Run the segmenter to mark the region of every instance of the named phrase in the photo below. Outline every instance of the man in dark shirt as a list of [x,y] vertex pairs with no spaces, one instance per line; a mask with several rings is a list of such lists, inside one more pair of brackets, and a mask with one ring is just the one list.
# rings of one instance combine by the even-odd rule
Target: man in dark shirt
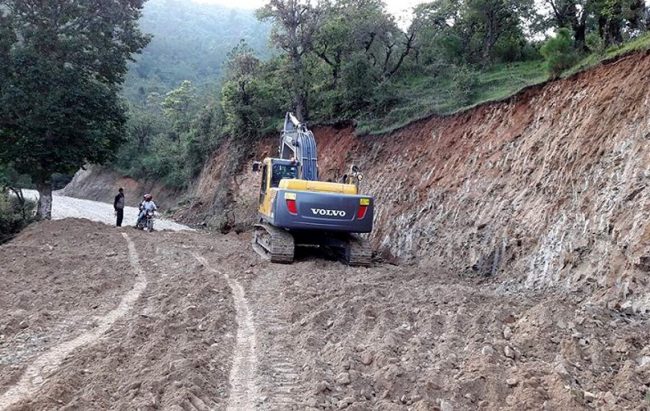
[[118,193],[115,197],[114,201],[114,205],[115,213],[117,219],[116,224],[117,227],[121,227],[123,219],[123,217],[125,202],[123,191],[123,188],[119,188]]

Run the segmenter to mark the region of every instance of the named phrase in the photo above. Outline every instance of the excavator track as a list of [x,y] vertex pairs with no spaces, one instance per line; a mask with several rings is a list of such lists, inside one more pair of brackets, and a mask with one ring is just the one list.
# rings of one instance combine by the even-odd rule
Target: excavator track
[[372,252],[369,243],[365,240],[355,235],[350,235],[345,246],[343,255],[345,263],[351,266],[356,266],[367,267],[371,265]]
[[262,257],[275,263],[292,263],[294,259],[294,239],[292,235],[286,231],[278,228],[266,223],[259,223],[254,226],[255,229],[252,243],[254,250]]

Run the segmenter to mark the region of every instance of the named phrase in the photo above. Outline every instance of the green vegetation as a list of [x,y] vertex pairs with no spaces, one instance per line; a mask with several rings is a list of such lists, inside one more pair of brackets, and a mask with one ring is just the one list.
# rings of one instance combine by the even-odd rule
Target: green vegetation
[[381,117],[361,117],[358,122],[357,129],[358,134],[382,134],[392,131],[418,119],[427,117],[433,114],[444,115],[455,113],[489,101],[497,101],[508,97],[526,87],[546,81],[548,77],[545,66],[543,61],[536,60],[527,62],[497,64],[484,71],[475,71],[470,74],[473,78],[472,83],[471,94],[463,99],[457,97],[459,76],[455,75],[456,69],[449,69],[449,75],[437,77],[423,76],[414,76],[405,78],[395,87],[400,90],[398,97],[400,102],[394,108]]
[[650,34],[646,34],[626,43],[612,46],[599,53],[597,52],[588,55],[572,67],[566,70],[562,73],[562,77],[567,77],[596,66],[607,60],[615,59],[634,52],[645,51],[650,50]]
[[10,239],[33,220],[35,204],[24,198],[22,191],[19,187],[27,187],[32,184],[26,176],[18,174],[11,165],[0,165],[0,244]]
[[0,15],[0,62],[0,138],[0,165],[9,165],[18,172],[30,176],[40,194],[37,218],[51,218],[52,177],[54,173],[72,173],[88,162],[101,163],[111,159],[124,139],[126,111],[117,93],[127,71],[127,59],[147,44],[148,38],[141,33],[136,24],[140,14],[143,0],[116,0],[111,7],[105,7],[105,2],[98,0],[79,2],[74,0],[34,3],[21,0],[3,0]]
[[540,51],[546,60],[547,68],[551,78],[558,78],[563,71],[573,66],[577,60],[577,56],[572,47],[573,39],[572,41],[570,31],[566,28],[561,28],[558,32],[556,36],[550,39],[541,47]]
[[[523,89],[559,76],[567,76],[611,58],[650,47],[646,7],[643,0],[545,0],[545,8],[533,0],[436,0],[416,6],[410,26],[401,28],[381,0],[271,0],[255,14],[177,0],[150,0],[140,23],[144,31],[154,34],[152,42],[126,71],[125,58],[147,42],[132,23],[139,14],[141,2],[119,0],[119,4],[130,4],[126,29],[135,34],[116,60],[114,70],[98,69],[74,50],[87,48],[101,60],[109,55],[112,46],[96,45],[94,33],[87,33],[87,44],[78,41],[74,31],[69,37],[42,35],[48,47],[28,49],[32,38],[19,30],[12,12],[25,2],[3,0],[7,11],[0,14],[0,55],[12,63],[0,68],[0,135],[11,143],[0,146],[0,163],[11,163],[22,172],[30,171],[35,183],[52,180],[52,173],[68,173],[86,161],[102,162],[117,154],[112,166],[133,177],[157,179],[172,187],[186,188],[212,153],[226,140],[244,148],[275,129],[288,109],[312,124],[356,119],[358,133],[384,133],[431,114],[448,115],[486,102],[504,99]],[[29,10],[63,32],[76,24],[74,18],[66,23],[44,3]],[[56,139],[62,150],[40,150],[42,140],[18,144],[20,137],[32,134]],[[50,85],[46,98],[28,86],[37,81]],[[50,64],[47,50],[53,49],[65,64]],[[116,93],[122,80],[127,80],[121,94],[128,101],[125,108]],[[54,161],[45,168],[38,160],[54,153]],[[71,1],[70,10],[91,11]],[[54,123],[53,131],[33,126]],[[115,5],[104,10],[110,14],[123,7]],[[125,124],[124,109],[130,114]],[[543,42],[546,33],[555,33]]]
[[7,191],[0,191],[0,244],[12,238],[17,233],[33,221],[33,214],[35,207],[35,203],[15,195],[15,193]]
[[148,0],[145,4],[140,22],[141,31],[152,35],[151,41],[131,65],[125,81],[123,94],[134,104],[143,105],[150,94],[154,93],[162,95],[177,87],[185,80],[191,81],[201,95],[219,92],[218,82],[223,72],[223,67],[227,60],[227,54],[242,40],[249,44],[256,54],[262,58],[271,57],[271,51],[268,46],[269,26],[258,21],[252,11],[232,9],[216,5],[198,4],[188,0]]
[[[548,10],[539,8],[533,0],[438,0],[417,5],[411,26],[401,29],[380,0],[333,0],[316,3],[303,1],[271,0],[256,13],[270,32],[269,39],[277,52],[274,56],[259,52],[260,38],[248,35],[232,47],[220,69],[220,87],[209,94],[201,93],[207,87],[193,81],[193,102],[171,115],[163,108],[171,95],[149,93],[135,102],[128,142],[120,152],[119,169],[136,177],[154,177],[178,187],[185,187],[198,172],[210,152],[228,138],[246,144],[274,130],[288,109],[312,123],[326,123],[352,119],[357,120],[357,133],[385,133],[431,114],[451,114],[486,102],[504,99],[525,88],[589,66],[631,47],[641,48],[647,42],[635,37],[646,29],[645,6],[637,0],[547,0]],[[551,29],[557,33],[545,42],[530,40]],[[138,126],[144,116],[151,127]]]

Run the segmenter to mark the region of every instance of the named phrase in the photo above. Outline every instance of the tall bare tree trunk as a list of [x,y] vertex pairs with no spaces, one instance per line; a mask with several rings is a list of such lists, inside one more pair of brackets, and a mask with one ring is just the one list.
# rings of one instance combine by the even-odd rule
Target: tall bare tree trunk
[[38,183],[37,188],[39,195],[36,218],[39,220],[51,220],[52,204],[52,186],[50,181],[45,183]]
[[295,107],[295,114],[299,121],[303,122],[308,119],[308,111],[306,93],[306,89],[307,85],[305,79],[305,75],[302,57],[295,47],[290,54],[294,76],[292,80],[293,96]]

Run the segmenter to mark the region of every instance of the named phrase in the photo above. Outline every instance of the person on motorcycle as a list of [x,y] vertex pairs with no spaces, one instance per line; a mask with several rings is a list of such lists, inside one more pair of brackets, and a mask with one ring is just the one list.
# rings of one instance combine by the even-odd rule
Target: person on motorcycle
[[157,206],[153,201],[153,196],[150,194],[145,194],[142,201],[139,206],[140,214],[139,212],[138,218],[136,224],[136,229],[140,223],[146,216],[147,212],[154,212],[157,210]]

